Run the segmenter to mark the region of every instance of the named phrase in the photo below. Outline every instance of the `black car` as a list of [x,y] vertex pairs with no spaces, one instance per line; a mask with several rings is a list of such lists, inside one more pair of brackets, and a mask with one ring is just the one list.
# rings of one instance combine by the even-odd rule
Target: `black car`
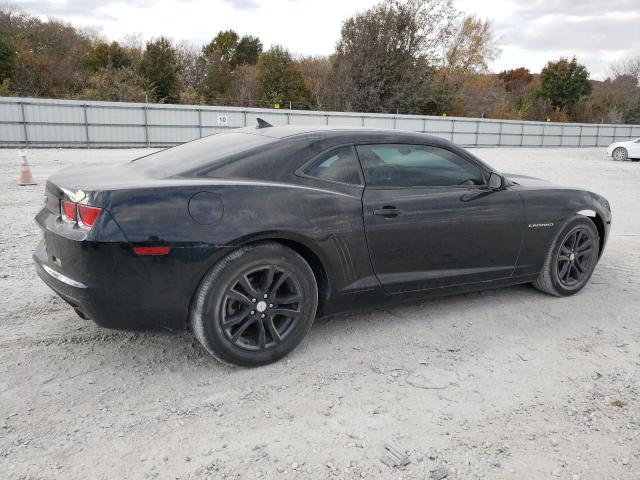
[[585,190],[555,186],[535,178],[499,173],[470,153],[442,139],[420,133],[352,128],[273,127],[261,121],[257,128],[245,128],[214,135],[121,164],[70,168],[48,179],[45,206],[35,218],[45,234],[33,257],[40,277],[81,315],[104,326],[120,328],[142,327],[191,328],[204,347],[219,360],[245,366],[265,364],[281,358],[295,348],[308,331],[315,317],[380,302],[420,298],[530,282],[545,293],[560,296],[575,294],[587,283],[602,253],[610,229],[611,213],[607,199]]

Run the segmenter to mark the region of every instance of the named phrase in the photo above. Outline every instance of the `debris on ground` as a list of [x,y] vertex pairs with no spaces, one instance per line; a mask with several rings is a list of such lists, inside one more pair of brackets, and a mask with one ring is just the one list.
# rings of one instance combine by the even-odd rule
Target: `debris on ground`
[[436,480],[441,480],[447,477],[449,473],[447,469],[442,467],[443,468],[438,468],[430,472],[431,479]]
[[387,465],[392,468],[409,465],[410,461],[409,457],[405,451],[399,447],[393,444],[389,443],[384,443],[384,455],[381,457],[381,461]]

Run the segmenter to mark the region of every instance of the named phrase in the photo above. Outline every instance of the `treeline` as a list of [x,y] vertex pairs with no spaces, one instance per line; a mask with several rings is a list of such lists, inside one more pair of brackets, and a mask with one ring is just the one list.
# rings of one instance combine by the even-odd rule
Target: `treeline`
[[280,45],[266,49],[258,37],[249,35],[240,36],[232,30],[222,31],[203,47],[162,37],[146,42],[135,36],[112,42],[57,20],[43,21],[11,6],[0,9],[0,96],[15,96],[218,105],[482,117],[513,119],[621,123],[640,123],[640,57],[612,65],[610,78],[602,82],[590,80],[588,70],[574,58],[550,61],[539,75],[523,67],[495,74],[488,71],[488,64],[499,54],[490,23],[457,11],[449,0],[386,0],[378,5],[345,20],[333,55],[317,57],[296,56]]

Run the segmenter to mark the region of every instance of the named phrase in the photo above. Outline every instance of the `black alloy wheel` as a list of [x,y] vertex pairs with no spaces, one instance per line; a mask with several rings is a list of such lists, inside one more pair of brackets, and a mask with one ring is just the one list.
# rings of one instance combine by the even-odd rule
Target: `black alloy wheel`
[[562,242],[559,249],[556,267],[559,281],[562,286],[566,288],[572,288],[584,281],[585,277],[590,271],[591,262],[593,261],[595,252],[594,248],[595,243],[592,237],[592,232],[584,228],[579,228],[569,232]]
[[532,284],[538,289],[553,296],[565,296],[572,295],[580,291],[588,282],[598,262],[600,253],[600,238],[594,222],[586,217],[578,216],[571,219],[559,230],[550,246],[543,265],[538,277]]
[[298,280],[284,268],[271,265],[264,265],[239,274],[230,288],[226,291],[221,313],[219,317],[223,331],[229,340],[237,347],[252,351],[270,349],[286,339],[301,316],[300,303],[302,299],[301,288]]
[[276,361],[291,352],[302,340],[311,327],[316,314],[318,303],[318,290],[315,275],[308,263],[300,254],[284,245],[274,242],[262,242],[241,247],[225,256],[207,272],[194,294],[190,315],[191,326],[196,337],[209,353],[223,363],[249,367],[263,365]]

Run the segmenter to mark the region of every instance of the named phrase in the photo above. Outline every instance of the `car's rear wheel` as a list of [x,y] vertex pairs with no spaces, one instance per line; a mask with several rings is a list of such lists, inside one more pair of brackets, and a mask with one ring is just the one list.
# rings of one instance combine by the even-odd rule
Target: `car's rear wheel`
[[612,153],[612,157],[613,155],[614,160],[621,161],[627,160],[628,156],[628,151],[623,147],[617,147]]
[[598,261],[599,249],[599,236],[594,224],[587,218],[577,217],[568,223],[557,235],[546,257],[543,268],[538,278],[534,283],[535,287],[546,293],[557,296],[568,296],[576,293],[584,287],[590,278]]
[[191,311],[191,324],[196,337],[207,350],[220,361],[242,366],[256,366],[271,363],[285,356],[299,344],[313,323],[317,306],[317,286],[313,272],[307,263],[298,253],[283,245],[269,242],[242,247],[228,255],[209,271],[196,291]]

